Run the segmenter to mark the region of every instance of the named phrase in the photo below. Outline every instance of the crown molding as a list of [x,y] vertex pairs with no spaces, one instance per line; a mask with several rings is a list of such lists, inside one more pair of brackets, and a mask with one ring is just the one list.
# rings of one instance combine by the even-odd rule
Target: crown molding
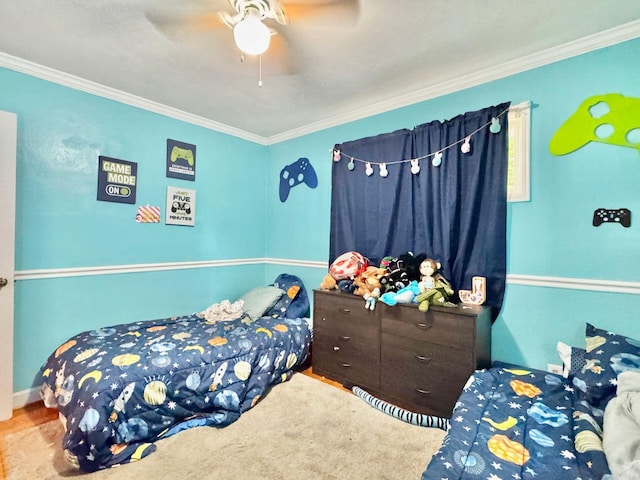
[[0,66],[77,90],[92,94],[188,123],[233,136],[259,144],[265,144],[265,138],[240,129],[199,116],[125,92],[70,74],[4,53],[0,51]]
[[236,137],[265,146],[271,145],[350,122],[448,94],[559,61],[640,37],[640,20],[636,20],[568,43],[494,66],[483,69],[421,89],[385,100],[271,136],[264,137],[137,96],[7,54],[0,51],[0,66],[78,90],[106,98],[182,121]]
[[483,69],[418,90],[341,114],[266,138],[266,144],[271,145],[350,122],[452,93],[503,78],[549,64],[640,37],[640,20],[636,20],[611,29],[587,36],[571,42],[517,59]]

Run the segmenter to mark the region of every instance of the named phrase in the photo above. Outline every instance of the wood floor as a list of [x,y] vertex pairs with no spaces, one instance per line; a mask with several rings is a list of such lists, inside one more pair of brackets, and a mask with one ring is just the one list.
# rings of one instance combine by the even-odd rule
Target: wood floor
[[[0,439],[6,436],[50,421],[58,418],[57,410],[45,408],[41,402],[37,402],[13,411],[13,416],[10,420],[0,421]],[[312,366],[304,369],[301,373],[324,382],[338,388],[348,391],[340,384],[315,374],[312,371]],[[3,458],[1,448],[0,451],[0,479],[6,478]]]

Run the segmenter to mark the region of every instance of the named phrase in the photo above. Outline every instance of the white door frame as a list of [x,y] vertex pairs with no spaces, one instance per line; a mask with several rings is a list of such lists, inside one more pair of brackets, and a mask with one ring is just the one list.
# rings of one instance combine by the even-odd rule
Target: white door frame
[[16,177],[17,116],[13,113],[0,111],[0,278],[7,278],[7,285],[0,289],[0,421],[11,418],[13,407],[13,364],[14,330],[14,283],[15,217]]

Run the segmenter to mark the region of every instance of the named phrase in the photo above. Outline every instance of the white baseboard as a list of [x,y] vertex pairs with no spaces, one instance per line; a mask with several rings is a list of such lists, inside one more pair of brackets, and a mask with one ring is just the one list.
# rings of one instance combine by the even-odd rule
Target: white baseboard
[[40,393],[39,392],[39,388],[33,387],[35,388],[28,389],[13,393],[13,409],[23,408],[27,405],[40,401],[41,401]]

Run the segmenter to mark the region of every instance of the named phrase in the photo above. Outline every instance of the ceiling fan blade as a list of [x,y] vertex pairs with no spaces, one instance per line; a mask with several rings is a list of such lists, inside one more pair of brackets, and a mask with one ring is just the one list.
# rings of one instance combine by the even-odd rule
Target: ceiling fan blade
[[229,17],[238,13],[233,11],[226,0],[193,1],[167,2],[160,7],[154,8],[145,12],[145,17],[156,29],[169,38],[175,40],[192,32],[196,33],[226,27],[222,15]]
[[299,23],[311,23],[327,25],[332,24],[344,26],[346,24],[351,24],[356,23],[359,18],[360,12],[360,4],[359,0],[316,0],[311,2],[295,1],[290,2],[288,1],[280,0],[280,3],[290,23],[294,24]]
[[266,62],[267,64],[274,63],[273,75],[293,75],[299,72],[299,66],[295,54],[290,47],[286,38],[281,34],[277,34],[271,36],[271,42],[268,50],[263,55],[263,69]]

